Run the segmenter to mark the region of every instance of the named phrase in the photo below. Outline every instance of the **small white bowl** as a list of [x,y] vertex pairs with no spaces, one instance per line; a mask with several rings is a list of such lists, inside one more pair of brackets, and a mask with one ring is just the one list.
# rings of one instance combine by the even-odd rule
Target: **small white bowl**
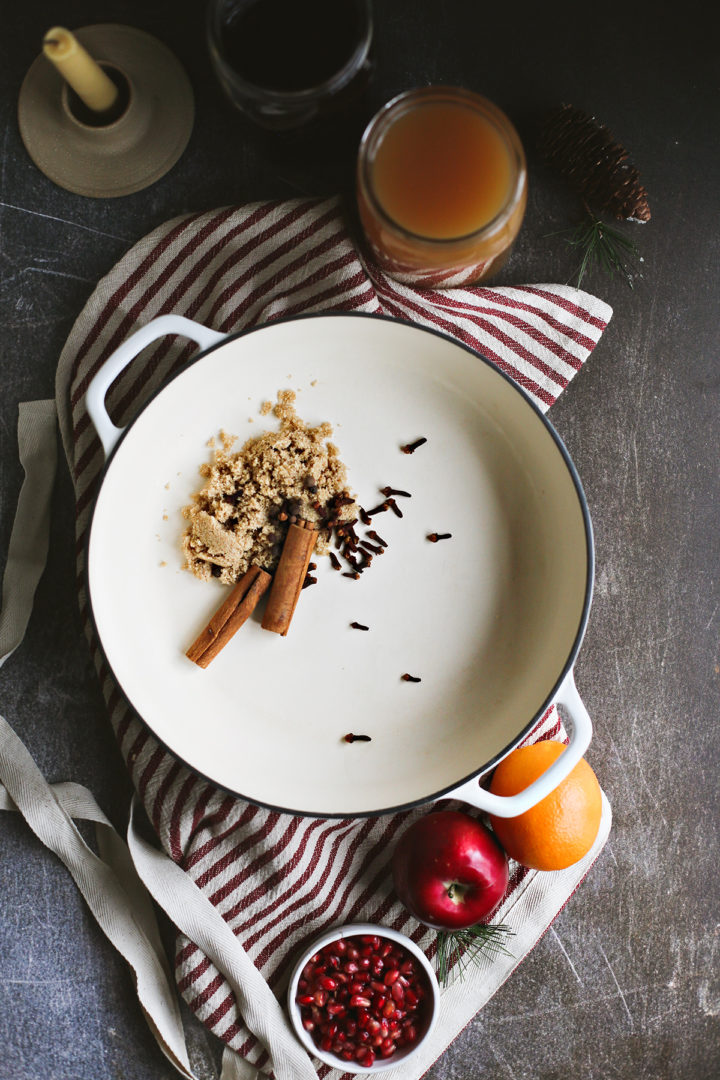
[[[380,925],[359,923],[343,925],[326,932],[312,941],[303,951],[293,969],[290,979],[287,998],[289,1016],[297,1036],[311,1055],[338,1070],[353,1073],[370,1073],[388,1070],[406,1061],[415,1054],[428,1038],[434,1027],[438,1015],[440,996],[436,975],[421,949],[406,936],[392,929]],[[410,1046],[398,1049],[391,1057],[384,1059],[378,1058],[372,1066],[364,1066],[354,1062],[348,1062],[329,1052],[322,1051],[302,1025],[301,1012],[296,1000],[298,983],[303,969],[310,958],[323,947],[334,941],[363,935],[373,935],[395,942],[401,946],[419,962],[425,973],[428,988],[427,1013],[424,1029],[415,1042]]]

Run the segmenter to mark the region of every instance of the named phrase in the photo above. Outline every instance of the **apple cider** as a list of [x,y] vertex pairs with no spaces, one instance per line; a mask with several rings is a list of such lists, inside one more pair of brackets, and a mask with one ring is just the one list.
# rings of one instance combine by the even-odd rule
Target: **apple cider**
[[507,259],[522,222],[526,204],[527,186],[525,160],[521,142],[508,118],[493,104],[476,94],[454,87],[428,87],[402,94],[381,109],[363,134],[358,159],[357,191],[359,216],[374,258],[389,275],[405,283],[442,287],[480,283],[495,275]]

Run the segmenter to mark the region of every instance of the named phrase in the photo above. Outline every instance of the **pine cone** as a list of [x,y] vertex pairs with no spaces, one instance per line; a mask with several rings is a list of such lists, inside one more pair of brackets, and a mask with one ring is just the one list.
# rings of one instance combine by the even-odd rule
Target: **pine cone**
[[608,129],[593,118],[570,105],[563,105],[549,115],[541,131],[539,145],[546,160],[566,177],[591,207],[611,213],[618,219],[634,218],[641,221],[648,221],[651,216],[645,188],[641,185],[638,170],[627,162],[628,152],[614,140]]

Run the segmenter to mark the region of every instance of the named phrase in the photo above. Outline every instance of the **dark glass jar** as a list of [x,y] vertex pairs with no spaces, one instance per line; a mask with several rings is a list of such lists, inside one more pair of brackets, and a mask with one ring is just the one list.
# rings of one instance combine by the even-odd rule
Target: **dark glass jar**
[[344,109],[360,95],[370,79],[373,26],[371,0],[210,0],[207,10],[207,34],[210,56],[220,82],[231,101],[250,119],[266,129],[291,130]]

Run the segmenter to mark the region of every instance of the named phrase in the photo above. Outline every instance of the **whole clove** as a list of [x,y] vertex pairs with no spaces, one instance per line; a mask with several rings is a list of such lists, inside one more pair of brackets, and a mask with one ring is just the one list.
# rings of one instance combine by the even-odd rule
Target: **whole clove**
[[349,733],[344,736],[344,741],[351,743],[356,741],[367,742],[371,741],[370,735]]
[[329,557],[331,565],[334,570],[341,570],[342,565],[340,561],[333,551],[329,551]]
[[356,621],[352,621],[350,625],[352,628],[363,631],[369,631],[369,627]]
[[367,535],[373,540],[384,548],[388,548],[388,543],[382,538],[378,534],[375,530],[369,530]]
[[384,501],[383,503],[372,509],[367,512],[371,517],[383,512],[387,511],[390,507],[389,501]]
[[302,590],[309,586],[313,585],[317,583],[317,578],[311,575],[307,575],[303,583]]
[[411,497],[411,493],[399,489],[395,489],[387,485],[386,487],[379,489],[383,495],[387,497],[394,496],[398,496],[410,498]]
[[369,514],[361,506],[359,509],[359,516],[361,520],[365,525],[369,525],[371,522],[371,518]]
[[421,677],[414,676],[408,673],[404,673],[401,677],[402,681],[417,683],[421,682]]
[[430,542],[435,543],[439,541],[447,539],[452,538],[452,533],[435,533],[427,534],[427,538]]
[[400,447],[401,452],[408,454],[412,454],[415,450],[428,441],[426,437],[421,437],[411,443],[406,444]]
[[395,515],[401,518],[403,517],[403,513],[398,506],[394,498],[390,498],[388,501],[389,508],[395,513]]

